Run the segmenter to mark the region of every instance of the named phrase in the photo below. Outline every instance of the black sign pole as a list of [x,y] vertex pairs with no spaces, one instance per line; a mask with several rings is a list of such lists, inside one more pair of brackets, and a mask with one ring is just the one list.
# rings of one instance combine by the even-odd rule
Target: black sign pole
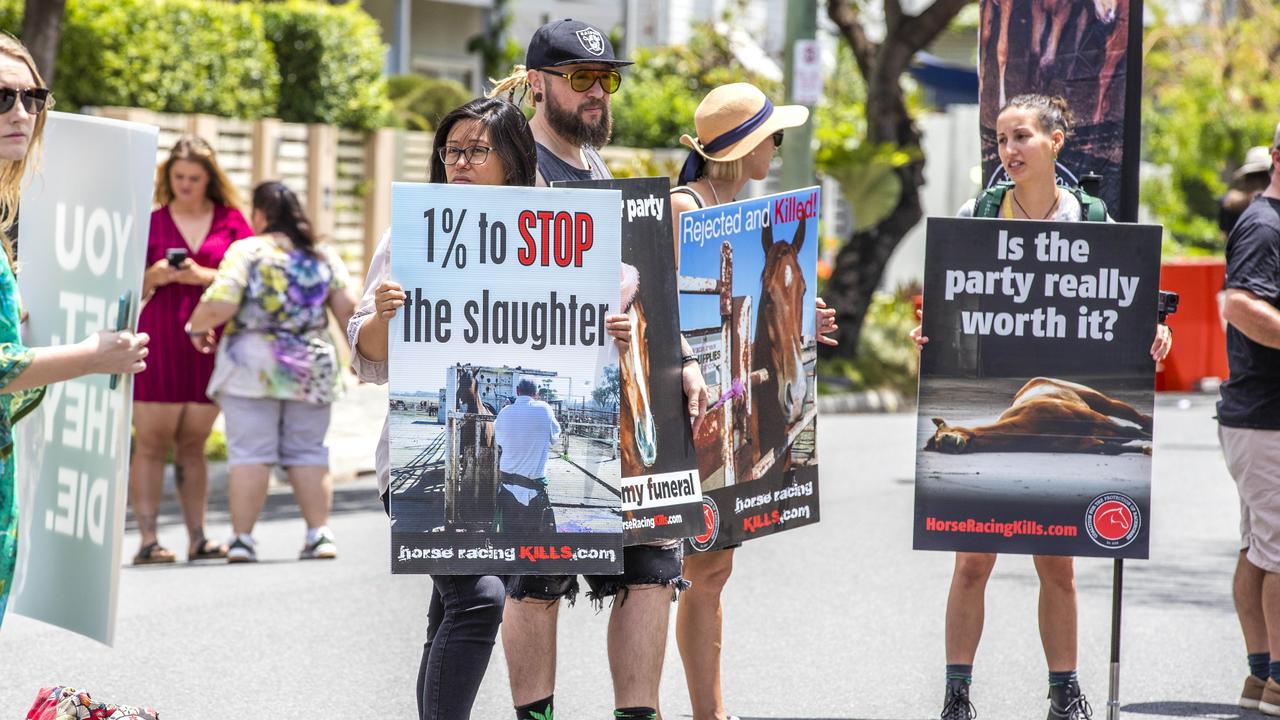
[[[1136,222],[1138,218],[1140,149],[1141,145],[1141,110],[1144,0],[1129,0],[1128,16],[1129,34],[1126,58],[1126,66],[1124,146],[1126,150],[1122,164],[1120,221]],[[1124,560],[1114,559],[1109,688],[1107,708],[1107,720],[1120,720],[1119,689]]]

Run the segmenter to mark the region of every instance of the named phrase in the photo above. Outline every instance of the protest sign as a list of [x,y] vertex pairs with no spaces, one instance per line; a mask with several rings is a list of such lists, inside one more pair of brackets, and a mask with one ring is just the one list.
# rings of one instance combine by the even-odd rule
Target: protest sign
[[620,373],[615,345],[606,333],[605,319],[620,307],[620,192],[601,190],[574,190],[394,183],[392,193],[391,274],[409,296],[390,328],[392,571],[396,573],[473,574],[620,573],[623,538],[619,462],[614,458]]
[[1077,121],[1056,165],[1061,183],[1076,186],[1087,172],[1100,175],[1100,184],[1089,191],[1105,200],[1113,218],[1129,220],[1137,218],[1141,122],[1142,14],[1140,0],[1105,0],[1089,3],[1067,3],[1056,0],[1025,0],[1018,2],[982,0],[980,9],[979,68],[980,122],[983,174],[987,187],[1007,178],[998,158],[995,124],[999,111],[1013,98],[1026,92],[1061,97],[1067,101]]
[[629,315],[632,325],[632,342],[620,365],[622,384],[618,446],[621,463],[623,518],[627,545],[666,539],[679,539],[703,532],[700,482],[689,419],[683,398],[679,314],[668,178],[641,178],[637,179],[554,182],[553,187],[615,189],[622,192],[622,311]]
[[1156,328],[1161,231],[1159,227],[1087,222],[1074,223],[928,218],[923,331],[929,341],[922,351],[919,396],[914,547],[922,549],[1136,558],[1147,557],[1149,536],[1154,362],[1149,354]]
[[710,390],[709,412],[694,440],[703,492],[704,532],[688,542],[695,551],[712,550],[818,521],[818,469],[816,451],[815,323],[816,277],[820,188],[808,188],[686,212],[678,217],[681,327],[701,365]]
[[[127,294],[128,315],[122,325],[134,327],[147,247],[158,130],[146,125],[51,111],[45,128],[43,160],[22,195],[18,250],[20,289],[29,317],[24,338],[31,347],[76,343],[98,330],[119,328],[120,296]],[[107,375],[90,375],[49,386],[40,407],[16,426],[16,463],[22,508],[17,576],[12,607],[18,613],[71,630],[110,645],[113,640],[128,478],[132,381],[121,377],[114,386]]]

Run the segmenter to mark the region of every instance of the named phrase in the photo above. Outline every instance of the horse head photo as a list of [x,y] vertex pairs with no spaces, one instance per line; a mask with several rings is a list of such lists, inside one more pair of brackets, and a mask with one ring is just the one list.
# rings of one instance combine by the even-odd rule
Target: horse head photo
[[931,418],[936,428],[923,450],[951,454],[982,452],[1056,452],[1106,454],[1136,453],[1151,454],[1152,418],[1119,401],[1084,385],[1052,378],[1037,377],[1029,381],[1016,393],[1010,406],[994,423],[966,428],[951,426],[941,418]]
[[785,437],[790,426],[801,419],[808,390],[807,376],[802,353],[802,333],[806,311],[805,296],[807,286],[798,258],[805,239],[805,218],[801,217],[792,242],[774,241],[772,227],[767,226],[762,230],[761,241],[765,255],[756,320],[756,328],[752,351],[752,371],[767,370],[767,377],[752,389],[753,415],[756,419],[758,432],[765,437]]
[[628,350],[620,359],[621,390],[623,397],[619,419],[619,449],[622,460],[622,475],[629,477],[643,474],[657,461],[657,437],[651,400],[649,352],[646,333],[647,323],[639,294],[640,280],[638,269],[628,264],[622,263],[622,309],[629,317],[631,324],[631,340]]

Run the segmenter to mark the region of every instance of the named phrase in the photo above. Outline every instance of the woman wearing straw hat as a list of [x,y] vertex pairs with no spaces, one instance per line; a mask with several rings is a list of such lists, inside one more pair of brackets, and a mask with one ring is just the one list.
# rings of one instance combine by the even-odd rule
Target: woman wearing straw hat
[[[748,180],[766,179],[776,149],[781,146],[784,129],[805,124],[809,110],[802,106],[774,106],[759,89],[748,83],[734,83],[715,88],[702,100],[695,112],[696,137],[682,135],[681,143],[692,149],[679,175],[679,186],[671,191],[672,215],[677,221],[680,213],[734,201]],[[684,561],[684,577],[692,583],[680,599],[677,615],[677,637],[695,720],[722,720],[726,717],[720,684],[720,657],[722,620],[721,593],[732,570],[733,547],[687,556]],[[826,335],[836,330],[835,311],[818,298],[818,340],[831,346],[837,342]],[[684,340],[685,372],[701,372]],[[680,256],[679,222],[673,223],[677,268]],[[701,412],[695,421],[695,436],[705,414]]]

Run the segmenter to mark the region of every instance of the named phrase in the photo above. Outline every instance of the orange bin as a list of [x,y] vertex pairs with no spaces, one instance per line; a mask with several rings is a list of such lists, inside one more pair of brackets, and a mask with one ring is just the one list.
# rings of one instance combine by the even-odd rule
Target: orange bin
[[1171,260],[1162,264],[1160,288],[1179,293],[1180,301],[1177,313],[1169,317],[1167,322],[1173,332],[1174,349],[1157,370],[1157,391],[1199,391],[1201,380],[1207,378],[1226,379],[1228,372],[1225,335],[1219,312],[1218,294],[1223,288],[1225,273],[1225,260],[1221,258]]

